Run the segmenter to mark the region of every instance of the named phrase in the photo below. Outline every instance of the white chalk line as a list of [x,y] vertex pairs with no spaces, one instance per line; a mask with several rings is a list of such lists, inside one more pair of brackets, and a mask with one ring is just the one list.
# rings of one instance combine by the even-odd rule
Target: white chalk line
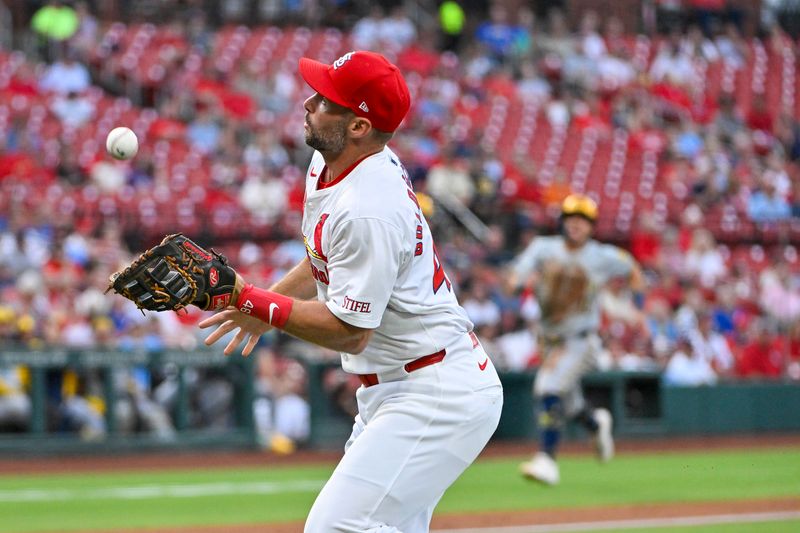
[[800,511],[783,511],[779,512],[765,512],[676,517],[641,519],[607,520],[568,523],[502,527],[434,530],[431,533],[555,533],[568,532],[620,530],[629,529],[713,525],[735,523],[753,523],[800,519]]
[[318,492],[324,484],[325,480],[297,480],[281,482],[223,482],[169,485],[152,485],[108,487],[85,489],[36,489],[0,490],[0,503],[51,501],[95,500],[133,500],[159,498],[186,498],[231,495],[260,494],[272,494],[298,492]]

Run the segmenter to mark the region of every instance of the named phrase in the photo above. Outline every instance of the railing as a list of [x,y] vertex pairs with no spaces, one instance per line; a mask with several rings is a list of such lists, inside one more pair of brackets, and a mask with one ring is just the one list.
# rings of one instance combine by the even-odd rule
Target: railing
[[[29,391],[31,410],[30,422],[26,432],[0,433],[0,451],[43,453],[78,451],[99,448],[116,449],[202,447],[254,447],[256,442],[252,408],[254,395],[253,359],[237,356],[227,357],[220,353],[205,349],[193,351],[167,350],[159,352],[106,350],[74,350],[58,348],[35,350],[22,347],[7,346],[0,349],[0,369],[22,365],[30,374]],[[175,436],[167,440],[145,433],[121,434],[116,409],[121,393],[115,381],[115,371],[134,367],[144,367],[151,370],[169,368],[176,385],[176,396],[169,413]],[[99,372],[104,406],[105,433],[98,438],[87,441],[81,440],[75,432],[51,431],[48,427],[48,392],[47,374],[53,370],[92,371]],[[232,426],[222,430],[191,426],[190,391],[188,373],[199,369],[216,369],[231,385],[234,391],[231,409]]]

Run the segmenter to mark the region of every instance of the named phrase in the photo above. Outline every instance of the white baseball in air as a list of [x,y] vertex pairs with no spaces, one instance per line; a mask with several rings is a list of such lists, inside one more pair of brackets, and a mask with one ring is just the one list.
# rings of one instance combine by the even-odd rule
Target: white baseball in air
[[117,160],[126,160],[132,158],[137,154],[139,146],[138,140],[136,135],[129,127],[116,127],[109,132],[106,141],[106,148],[108,153]]

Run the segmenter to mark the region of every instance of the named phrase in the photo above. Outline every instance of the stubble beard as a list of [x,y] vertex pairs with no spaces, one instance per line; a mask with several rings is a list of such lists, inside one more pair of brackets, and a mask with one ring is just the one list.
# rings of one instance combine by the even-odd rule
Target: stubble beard
[[305,141],[307,145],[316,150],[323,153],[341,153],[344,149],[347,137],[346,123],[342,121],[333,125],[326,131],[315,128],[313,125],[309,124],[309,128],[305,132]]

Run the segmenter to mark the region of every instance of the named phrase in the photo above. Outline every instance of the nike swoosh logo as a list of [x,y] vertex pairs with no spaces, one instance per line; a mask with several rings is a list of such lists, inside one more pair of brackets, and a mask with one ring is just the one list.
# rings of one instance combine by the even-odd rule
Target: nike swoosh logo
[[488,357],[487,357],[483,363],[478,363],[478,366],[481,371],[484,371],[486,368],[489,360]]
[[269,307],[269,312],[268,321],[271,325],[272,324],[273,318],[273,314],[276,309],[279,309],[279,306],[275,303],[271,303]]
[[311,169],[310,176],[312,177],[316,177],[319,175],[316,173],[312,170]]

